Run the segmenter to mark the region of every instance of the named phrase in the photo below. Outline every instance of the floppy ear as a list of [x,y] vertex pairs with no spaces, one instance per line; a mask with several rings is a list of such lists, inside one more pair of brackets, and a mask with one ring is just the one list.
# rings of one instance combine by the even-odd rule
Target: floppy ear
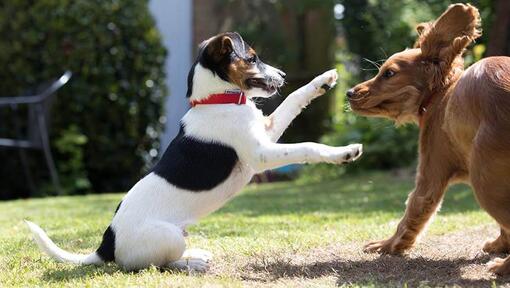
[[419,37],[414,46],[421,48],[423,56],[433,61],[447,62],[444,64],[451,64],[457,56],[461,55],[466,47],[477,38],[481,36],[479,11],[474,7],[468,4],[454,4],[449,7],[437,20],[431,23],[422,23],[417,26]]
[[432,21],[430,22],[425,22],[421,23],[416,26],[416,30],[418,35],[418,37],[413,47],[416,48],[420,48],[420,42],[422,39],[422,35],[426,34],[433,26],[433,22]]
[[230,54],[234,49],[234,44],[232,38],[227,35],[221,35],[205,41],[209,41],[210,42],[206,43],[207,47],[207,52],[211,55],[218,57],[216,58],[221,58],[226,55]]

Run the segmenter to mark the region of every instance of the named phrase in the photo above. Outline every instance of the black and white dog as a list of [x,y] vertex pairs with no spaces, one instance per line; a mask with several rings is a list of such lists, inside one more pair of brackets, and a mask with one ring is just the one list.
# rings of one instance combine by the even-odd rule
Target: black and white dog
[[157,165],[127,193],[118,207],[97,251],[87,255],[72,254],[57,247],[39,226],[27,221],[37,243],[42,250],[58,261],[80,264],[97,264],[114,261],[127,270],[137,270],[153,265],[160,267],[171,267],[203,271],[207,269],[211,253],[198,249],[185,249],[185,228],[205,216],[221,207],[247,184],[255,173],[293,163],[312,163],[325,162],[338,164],[354,161],[362,154],[362,145],[356,144],[343,147],[333,147],[315,143],[280,144],[276,142],[290,123],[311,100],[319,96],[336,84],[337,74],[335,70],[326,72],[291,94],[270,116],[265,117],[252,101],[252,97],[270,97],[283,85],[285,73],[262,62],[253,49],[236,33],[223,33],[203,42],[197,59],[188,76],[188,96],[192,107],[182,119],[180,132],[171,143]]

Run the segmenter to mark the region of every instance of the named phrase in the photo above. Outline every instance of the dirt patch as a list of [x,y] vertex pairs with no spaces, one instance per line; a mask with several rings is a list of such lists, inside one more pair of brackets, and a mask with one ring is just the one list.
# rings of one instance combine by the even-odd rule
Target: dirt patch
[[222,256],[220,263],[214,264],[211,272],[218,275],[228,275],[240,278],[257,286],[264,286],[268,284],[287,283],[292,286],[297,285],[305,279],[316,281],[328,279],[337,285],[354,284],[360,285],[371,284],[378,286],[448,286],[489,287],[496,284],[510,287],[510,277],[497,277],[487,271],[486,263],[496,257],[502,257],[506,255],[490,255],[481,251],[481,247],[486,240],[497,236],[498,231],[497,227],[491,225],[456,233],[439,236],[425,236],[420,243],[408,254],[404,256],[392,256],[362,253],[362,243],[354,243],[342,244],[312,250],[305,253],[294,252],[286,254],[267,251],[262,255],[253,255],[252,257]]

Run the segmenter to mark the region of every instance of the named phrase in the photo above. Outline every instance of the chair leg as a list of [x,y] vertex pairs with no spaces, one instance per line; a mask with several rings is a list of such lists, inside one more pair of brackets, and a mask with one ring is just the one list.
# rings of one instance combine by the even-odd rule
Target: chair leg
[[60,185],[59,178],[53,158],[51,153],[49,140],[44,113],[42,111],[38,111],[38,122],[40,133],[42,144],[42,146],[47,164],[49,169],[53,184],[58,194],[62,194],[61,186]]
[[[24,175],[27,180],[28,188],[29,192],[26,196],[27,198],[36,194],[36,190],[32,175],[30,171],[28,162],[25,150],[21,147],[18,147],[18,152],[21,162],[23,170]],[[19,119],[15,113],[14,124],[16,135],[20,140],[22,137],[21,129],[19,121]],[[12,110],[17,113],[17,110],[15,106],[14,106]]]
[[32,196],[36,194],[36,190],[32,175],[30,171],[28,162],[25,150],[22,148],[18,148],[18,151],[22,166],[25,177],[27,180],[28,190],[29,188],[30,194],[26,197]]

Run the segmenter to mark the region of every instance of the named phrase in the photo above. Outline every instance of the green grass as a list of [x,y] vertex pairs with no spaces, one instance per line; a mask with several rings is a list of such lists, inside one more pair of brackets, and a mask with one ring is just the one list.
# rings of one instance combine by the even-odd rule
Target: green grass
[[[265,255],[292,253],[299,254],[318,247],[351,242],[363,242],[390,236],[404,210],[407,194],[413,187],[412,179],[395,178],[388,173],[373,173],[360,176],[345,176],[338,180],[315,183],[292,182],[249,186],[242,193],[223,208],[189,229],[188,246],[206,249],[212,252],[216,258],[213,267],[214,273],[197,275],[168,271],[162,272],[155,268],[136,273],[125,273],[112,264],[96,267],[56,263],[40,253],[32,241],[22,219],[28,219],[41,225],[58,245],[73,252],[87,253],[98,247],[102,234],[123,194],[94,195],[11,201],[0,203],[0,286],[85,286],[92,287],[147,286],[152,287],[169,286],[201,286],[207,284],[215,284],[235,287],[254,283],[242,277],[242,271],[229,271],[228,266],[239,259],[258,259]],[[441,211],[429,229],[429,234],[438,235],[460,230],[467,226],[478,226],[492,223],[491,219],[479,209],[473,198],[471,190],[465,186],[455,186],[448,193]],[[328,279],[311,279],[298,285],[318,286],[331,284]],[[288,285],[269,281],[260,283],[260,285]],[[225,269],[215,267],[219,262]]]

